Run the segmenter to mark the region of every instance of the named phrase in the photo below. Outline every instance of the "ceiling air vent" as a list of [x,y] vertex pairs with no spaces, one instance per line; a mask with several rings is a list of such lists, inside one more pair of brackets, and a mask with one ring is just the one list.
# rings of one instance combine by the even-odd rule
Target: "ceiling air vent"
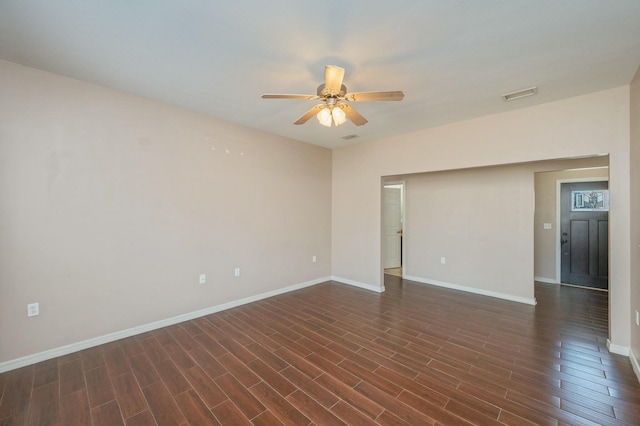
[[537,93],[537,87],[532,87],[530,88],[502,95],[503,99],[506,101],[510,101],[521,98],[534,95]]
[[354,134],[349,134],[341,137],[343,138],[341,139],[350,140],[348,139],[353,139],[359,137],[358,135]]

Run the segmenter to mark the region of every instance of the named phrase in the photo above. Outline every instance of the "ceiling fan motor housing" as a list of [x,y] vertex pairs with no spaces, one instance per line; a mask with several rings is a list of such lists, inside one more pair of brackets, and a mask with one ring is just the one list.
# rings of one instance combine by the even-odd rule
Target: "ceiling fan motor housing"
[[333,97],[344,97],[347,92],[347,89],[345,85],[341,85],[340,91],[337,93],[331,93],[331,91],[327,91],[326,88],[326,84],[324,83],[319,85],[317,89],[317,93],[318,97],[324,98]]

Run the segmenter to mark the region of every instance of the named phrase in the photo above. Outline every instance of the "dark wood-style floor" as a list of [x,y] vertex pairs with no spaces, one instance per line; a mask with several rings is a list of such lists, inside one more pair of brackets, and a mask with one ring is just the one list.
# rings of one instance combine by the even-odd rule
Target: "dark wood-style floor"
[[640,386],[627,358],[609,353],[606,348],[607,328],[607,293],[545,284],[536,284],[537,307],[408,282],[387,275],[386,292],[382,295],[335,283],[322,284],[34,365],[0,375],[0,425],[45,424],[76,425],[199,425],[203,424],[306,425],[370,424],[451,425],[583,425],[640,424]]

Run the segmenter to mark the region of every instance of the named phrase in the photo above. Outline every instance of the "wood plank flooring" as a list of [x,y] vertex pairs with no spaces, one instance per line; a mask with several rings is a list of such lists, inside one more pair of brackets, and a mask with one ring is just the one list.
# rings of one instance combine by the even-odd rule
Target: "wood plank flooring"
[[0,425],[332,425],[468,425],[640,425],[640,386],[627,358],[609,353],[606,348],[607,328],[607,293],[545,284],[536,284],[536,307],[414,283],[386,275],[386,293],[380,294],[329,282],[48,361],[0,375]]
[[384,274],[393,275],[393,276],[402,277],[402,267],[397,267],[399,268],[390,268],[384,269]]

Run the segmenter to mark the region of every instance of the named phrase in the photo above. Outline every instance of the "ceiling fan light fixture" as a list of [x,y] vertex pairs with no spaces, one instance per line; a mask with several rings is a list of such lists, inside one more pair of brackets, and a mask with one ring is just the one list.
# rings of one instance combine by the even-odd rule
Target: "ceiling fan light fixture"
[[324,127],[340,126],[348,120],[357,126],[361,126],[369,122],[349,104],[353,102],[390,101],[401,101],[404,97],[404,93],[400,91],[366,92],[359,92],[347,93],[347,89],[343,82],[345,70],[339,67],[327,65],[325,69],[325,82],[319,85],[317,89],[317,95],[283,94],[263,94],[262,99],[289,99],[318,100],[322,102],[312,107],[292,124],[300,125],[305,123],[315,115],[320,123]]
[[328,108],[323,108],[318,112],[317,117],[317,118],[321,125],[328,127],[331,127],[332,121],[332,117],[331,110]]
[[332,108],[331,113],[334,122],[336,126],[340,126],[342,124],[346,122],[346,115],[344,111],[340,108],[339,107],[336,107]]

